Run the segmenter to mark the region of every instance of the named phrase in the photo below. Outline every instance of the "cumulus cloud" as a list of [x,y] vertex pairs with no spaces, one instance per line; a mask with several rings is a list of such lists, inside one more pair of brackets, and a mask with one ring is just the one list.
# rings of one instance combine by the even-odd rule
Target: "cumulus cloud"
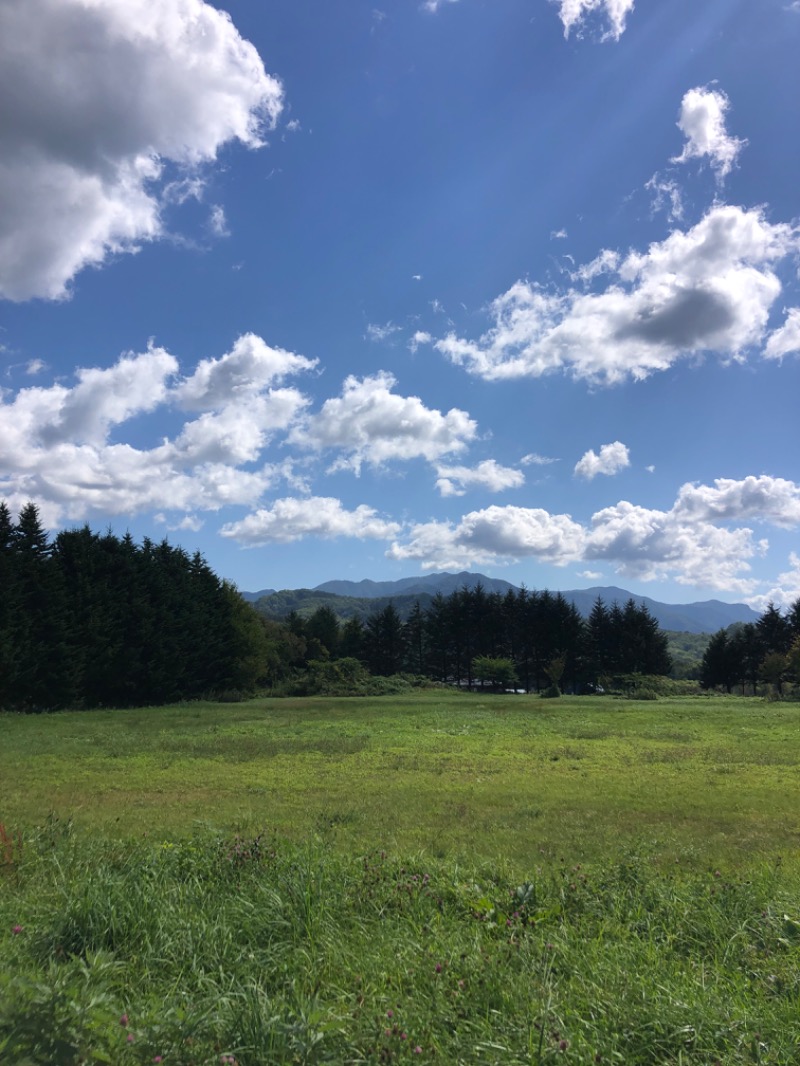
[[596,512],[586,524],[575,522],[570,515],[553,514],[541,509],[496,506],[468,513],[459,522],[427,522],[410,526],[403,540],[395,540],[386,555],[396,560],[417,560],[424,569],[500,564],[530,558],[561,566],[578,562],[610,564],[619,574],[641,580],[672,579],[680,583],[754,596],[756,583],[750,576],[750,561],[767,550],[767,541],[756,538],[751,527],[738,524],[745,521],[800,527],[800,485],[780,479],[753,476],[738,482],[720,478],[711,486],[684,485],[669,511],[641,507],[625,500]]
[[[308,399],[294,387],[271,388],[272,384],[316,365],[300,356],[268,347],[260,338],[248,334],[238,339],[230,352],[217,359],[204,360],[188,377],[180,374],[178,360],[166,350],[151,345],[144,353],[127,353],[108,369],[84,368],[77,370],[74,383],[26,388],[0,396],[0,495],[16,507],[32,497],[41,503],[43,516],[48,523],[82,519],[93,514],[133,514],[145,511],[193,512],[219,509],[228,504],[253,505],[284,472],[273,465],[251,466],[260,462],[264,448],[276,433],[285,433],[307,407]],[[183,421],[173,437],[154,441],[149,448],[120,442],[132,420],[155,411],[171,418],[183,408],[197,416]]]
[[288,498],[276,500],[270,508],[258,510],[240,521],[223,525],[220,535],[236,540],[246,547],[256,547],[271,543],[288,543],[310,536],[333,538],[341,536],[362,539],[386,539],[397,534],[401,527],[397,523],[381,519],[373,508],[362,505],[351,511],[346,510],[339,499],[325,497],[311,497],[306,499]]
[[267,345],[263,339],[251,332],[239,337],[230,351],[218,359],[211,358],[202,360],[194,372],[176,388],[175,395],[183,408],[196,409],[219,408],[252,391],[283,381],[286,377],[315,369],[319,361]]
[[731,136],[727,133],[725,119],[730,106],[729,99],[724,92],[706,87],[697,87],[687,91],[683,98],[678,124],[686,139],[682,153],[671,162],[684,163],[692,159],[708,159],[720,180],[728,174],[734,165],[741,149],[746,146],[748,141]]
[[0,3],[0,98],[5,102],[0,129],[0,296],[7,299],[64,298],[71,280],[84,266],[101,264],[113,253],[132,251],[163,234],[162,205],[167,193],[164,178],[167,163],[192,172],[193,196],[202,182],[198,169],[213,162],[222,146],[235,139],[252,148],[262,145],[262,129],[274,126],[282,105],[282,85],[267,73],[255,48],[241,37],[227,14],[199,0],[27,0]]
[[766,358],[779,360],[789,354],[800,355],[800,308],[791,308],[788,312],[784,324],[769,335],[763,354]]
[[601,446],[599,455],[592,450],[588,450],[574,467],[574,475],[590,480],[599,474],[611,476],[630,466],[629,449],[619,441]]
[[572,30],[577,27],[579,36],[589,16],[598,14],[606,19],[608,27],[603,36],[604,40],[611,39],[618,40],[625,30],[627,17],[634,7],[634,0],[552,0],[560,5],[559,15],[564,27],[564,36],[568,38]]
[[768,222],[762,210],[717,204],[695,225],[686,231],[675,230],[664,241],[652,244],[645,253],[630,251],[623,259],[605,251],[589,265],[587,281],[604,280],[600,292],[576,286],[565,291],[549,291],[527,281],[519,281],[491,304],[492,327],[476,342],[450,334],[436,342],[436,348],[453,362],[487,380],[542,376],[560,371],[595,383],[616,384],[629,378],[642,379],[691,354],[715,351],[728,358],[738,358],[749,347],[762,341],[772,306],[782,289],[774,268],[799,249],[800,231],[793,225]]
[[779,527],[792,528],[800,525],[800,486],[789,480],[762,475],[757,477],[752,475],[740,481],[729,479],[716,479],[713,486],[687,484],[680,489],[673,512],[682,519],[709,521],[754,521],[768,522]]
[[789,558],[790,569],[778,575],[777,582],[767,593],[750,596],[747,601],[751,607],[760,612],[764,611],[770,603],[783,608],[789,608],[800,599],[800,555],[792,551]]
[[752,591],[753,582],[743,576],[750,568],[748,560],[767,547],[763,542],[755,543],[750,528],[722,529],[709,521],[685,519],[674,510],[667,512],[637,506],[625,501],[595,513],[587,534],[584,557],[588,562],[601,560],[611,563],[619,574],[645,581],[671,577],[680,584],[704,586],[732,592]]
[[506,489],[521,487],[525,482],[524,474],[518,470],[500,465],[494,460],[485,460],[472,468],[463,466],[451,467],[440,465],[436,468],[437,476],[436,487],[443,497],[463,496],[469,488],[482,488],[492,492],[498,492]]
[[425,331],[419,330],[414,333],[414,334],[410,341],[408,346],[412,353],[415,353],[421,345],[431,343],[432,339],[431,334]]
[[493,506],[483,510],[470,512],[458,523],[432,522],[414,525],[405,544],[395,542],[386,554],[394,560],[415,560],[421,562],[423,569],[460,568],[522,558],[532,558],[561,565],[582,557],[585,531],[567,515],[552,515],[541,509]]
[[382,372],[362,379],[351,376],[345,380],[341,396],[328,399],[317,414],[310,416],[293,430],[289,442],[317,451],[334,450],[342,454],[333,466],[338,469],[348,468],[359,474],[363,462],[378,467],[390,461],[420,458],[433,462],[445,456],[462,452],[477,433],[477,424],[463,411],[454,408],[444,414],[438,410],[426,408],[418,397],[404,397],[392,392],[397,380],[390,374]]

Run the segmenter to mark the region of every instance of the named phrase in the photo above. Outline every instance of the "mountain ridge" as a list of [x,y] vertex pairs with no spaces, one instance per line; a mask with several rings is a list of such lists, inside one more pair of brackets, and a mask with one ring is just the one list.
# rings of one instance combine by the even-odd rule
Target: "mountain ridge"
[[[446,596],[465,586],[471,588],[480,583],[486,591],[505,593],[511,589],[519,592],[519,587],[503,579],[491,578],[481,574],[464,571],[458,573],[442,572],[416,577],[377,582],[366,579],[360,581],[336,580],[325,582],[312,589],[272,591],[267,589],[262,593],[242,593],[251,602],[263,603],[263,608],[267,608],[271,596],[279,598],[280,604],[289,604],[292,594],[303,594],[301,598],[311,606],[314,593],[321,594],[320,598],[333,606],[336,597],[364,602],[365,608],[369,601],[387,602],[397,598],[406,604],[417,596],[426,599],[440,593]],[[667,604],[648,597],[632,593],[618,586],[594,586],[587,589],[562,590],[561,595],[575,606],[583,616],[587,618],[598,596],[609,607],[616,601],[622,605],[631,598],[638,605],[646,606],[662,628],[676,632],[712,633],[738,622],[756,622],[760,616],[745,604],[715,600],[697,601],[685,604]]]

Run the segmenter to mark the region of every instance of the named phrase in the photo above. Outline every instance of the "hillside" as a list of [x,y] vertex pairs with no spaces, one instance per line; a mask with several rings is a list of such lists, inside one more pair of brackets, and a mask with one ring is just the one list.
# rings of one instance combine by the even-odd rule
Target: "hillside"
[[[468,572],[454,574],[445,572],[391,581],[377,582],[366,579],[358,582],[339,580],[326,582],[313,589],[288,590],[262,593],[242,593],[266,616],[277,619],[285,617],[293,610],[304,616],[312,614],[319,606],[329,605],[342,620],[355,616],[363,618],[392,602],[402,617],[406,617],[417,601],[424,607],[437,592],[446,596],[463,587],[472,587],[480,583],[486,591],[503,593],[517,587],[506,581]],[[637,605],[646,606],[664,630],[698,634],[715,632],[737,622],[757,622],[759,615],[745,604],[732,604],[714,600],[682,604],[667,604],[615,586],[597,586],[587,589],[561,591],[562,595],[587,618],[598,596],[609,606],[616,601],[621,604],[632,598]]]

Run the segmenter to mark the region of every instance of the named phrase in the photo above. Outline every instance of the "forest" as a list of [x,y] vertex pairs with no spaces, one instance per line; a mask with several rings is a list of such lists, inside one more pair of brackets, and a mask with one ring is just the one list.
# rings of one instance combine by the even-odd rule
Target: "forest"
[[[672,666],[667,637],[647,608],[634,602],[606,604],[598,598],[587,620],[559,593],[524,589],[488,593],[481,585],[435,596],[424,608],[418,602],[404,620],[391,602],[366,617],[341,620],[329,605],[304,618],[293,612],[283,621],[265,618],[233,586],[216,575],[201,556],[169,544],[93,532],[88,526],[59,532],[50,540],[34,503],[26,504],[15,523],[6,504],[0,505],[0,709],[31,712],[69,707],[130,707],[209,697],[233,700],[260,690],[277,694],[360,693],[369,680],[399,675],[461,687],[536,692],[550,696],[638,688],[646,678],[669,675]],[[785,683],[800,676],[800,600],[785,615],[771,604],[756,624],[731,627],[714,635],[703,658],[701,684],[705,687],[756,691],[760,682],[781,693]]]

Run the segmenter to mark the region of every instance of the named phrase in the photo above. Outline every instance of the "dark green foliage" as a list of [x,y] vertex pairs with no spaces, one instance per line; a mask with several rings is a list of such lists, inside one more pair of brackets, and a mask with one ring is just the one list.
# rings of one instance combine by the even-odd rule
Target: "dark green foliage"
[[743,694],[748,690],[757,694],[759,682],[772,686],[772,694],[782,695],[784,680],[798,681],[794,649],[800,634],[800,600],[797,600],[784,614],[771,602],[757,623],[733,625],[714,634],[703,658],[700,676],[702,686],[707,689],[721,687],[730,693],[735,685],[740,686]]
[[128,534],[120,540],[109,533],[101,537],[87,527],[60,532],[51,543],[41,525],[35,505],[28,504],[14,526],[6,505],[0,505],[0,579],[3,591],[0,604],[0,708],[31,712],[70,706],[125,706],[160,703],[227,691],[251,691],[264,675],[271,645],[265,624],[233,588],[220,580],[198,554],[190,558],[183,549],[146,540],[138,547]]

